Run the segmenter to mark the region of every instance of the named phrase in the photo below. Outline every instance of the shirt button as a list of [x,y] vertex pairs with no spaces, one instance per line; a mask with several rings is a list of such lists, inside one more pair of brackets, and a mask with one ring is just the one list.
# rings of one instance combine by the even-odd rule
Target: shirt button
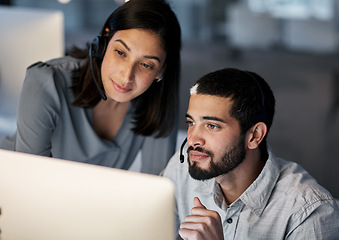
[[232,218],[228,218],[230,219],[227,219],[227,223],[231,224],[233,222]]

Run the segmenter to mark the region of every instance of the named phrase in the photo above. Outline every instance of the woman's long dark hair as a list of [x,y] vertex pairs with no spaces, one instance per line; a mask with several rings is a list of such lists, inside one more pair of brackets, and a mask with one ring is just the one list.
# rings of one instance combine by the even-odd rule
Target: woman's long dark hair
[[[180,57],[181,43],[181,32],[179,23],[174,13],[171,9],[168,3],[163,0],[130,0],[115,10],[108,18],[102,29],[101,35],[104,35],[107,28],[109,29],[107,43],[117,31],[131,29],[143,29],[148,30],[160,36],[166,53],[165,70],[162,76],[163,80],[159,82],[153,82],[149,89],[133,101],[134,107],[134,120],[135,126],[132,130],[137,134],[148,136],[155,134],[156,138],[169,135],[176,121],[179,95],[178,94],[179,82],[181,61]],[[91,73],[88,49],[81,49],[74,47],[69,54],[74,57],[86,59],[86,63],[79,74],[74,80],[73,85],[73,91],[75,98],[73,105],[81,107],[93,107],[100,101],[101,97],[95,84]],[[93,59],[93,66],[100,88],[103,89],[100,73],[101,60]]]

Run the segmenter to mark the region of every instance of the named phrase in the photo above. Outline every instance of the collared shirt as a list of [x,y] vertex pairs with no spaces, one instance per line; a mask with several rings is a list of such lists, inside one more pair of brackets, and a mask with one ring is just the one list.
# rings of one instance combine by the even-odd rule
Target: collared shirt
[[330,193],[316,182],[302,167],[295,163],[276,158],[270,150],[269,157],[259,176],[245,191],[238,199],[228,206],[225,202],[222,192],[217,182],[213,179],[205,181],[194,180],[188,173],[188,162],[181,164],[179,160],[179,151],[172,157],[164,172],[164,176],[169,178],[174,182],[176,189],[176,213],[177,221],[176,226],[178,231],[180,224],[193,208],[193,198],[198,197],[207,209],[217,211],[222,219],[224,239],[309,239],[339,239],[339,209]]

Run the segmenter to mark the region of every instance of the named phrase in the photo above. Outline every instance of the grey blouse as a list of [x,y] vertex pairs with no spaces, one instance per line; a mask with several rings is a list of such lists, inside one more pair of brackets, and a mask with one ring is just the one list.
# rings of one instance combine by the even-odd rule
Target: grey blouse
[[146,137],[134,134],[131,130],[133,126],[132,121],[133,105],[131,104],[123,123],[113,141],[104,140],[98,137],[92,126],[92,109],[72,106],[74,99],[71,87],[74,70],[79,69],[85,61],[69,57],[57,58],[44,63],[40,62],[34,64],[27,69],[25,80],[23,85],[18,107],[17,124],[17,131],[12,135],[7,137],[0,142],[0,148],[81,162],[128,170],[140,149],[142,155],[141,172],[159,174],[165,167],[175,150],[177,127],[169,137],[163,138]]

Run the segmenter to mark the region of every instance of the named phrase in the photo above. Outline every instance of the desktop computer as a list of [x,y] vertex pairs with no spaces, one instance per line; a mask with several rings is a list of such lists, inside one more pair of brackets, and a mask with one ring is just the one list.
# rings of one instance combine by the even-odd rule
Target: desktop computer
[[87,240],[99,239],[97,240],[120,239],[131,240],[174,239],[174,186],[169,180],[163,177],[69,161],[4,150],[0,150],[0,205],[1,211],[0,220],[0,240]]

